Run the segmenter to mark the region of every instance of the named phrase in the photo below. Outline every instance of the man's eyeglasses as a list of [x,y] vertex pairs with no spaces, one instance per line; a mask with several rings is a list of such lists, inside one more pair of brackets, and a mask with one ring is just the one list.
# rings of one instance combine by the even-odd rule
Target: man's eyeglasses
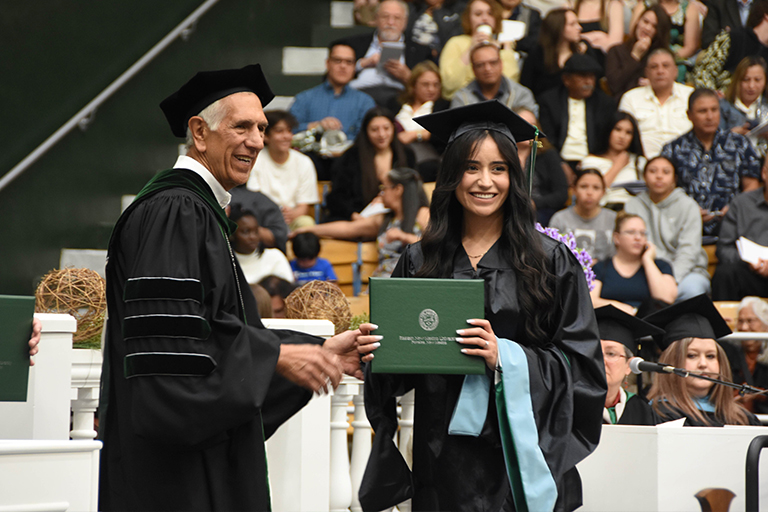
[[615,361],[620,358],[624,358],[628,357],[624,354],[622,354],[615,352],[608,351],[603,353],[604,359],[607,360],[611,361]]
[[333,64],[344,64],[352,66],[356,62],[352,59],[343,59],[336,57],[329,57],[329,61]]

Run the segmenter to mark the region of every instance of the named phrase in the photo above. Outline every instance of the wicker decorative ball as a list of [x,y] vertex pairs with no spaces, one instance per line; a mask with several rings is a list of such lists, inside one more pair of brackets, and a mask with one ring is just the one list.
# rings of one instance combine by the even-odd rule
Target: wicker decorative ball
[[327,319],[335,325],[335,335],[345,331],[349,328],[352,316],[350,306],[343,292],[336,284],[326,281],[314,280],[294,290],[285,300],[286,317],[290,319]]
[[44,276],[35,293],[36,301],[36,313],[66,313],[72,315],[77,321],[77,331],[72,339],[76,343],[85,342],[98,343],[103,326],[106,307],[105,280],[96,272],[89,269],[70,267],[58,270],[53,270]]

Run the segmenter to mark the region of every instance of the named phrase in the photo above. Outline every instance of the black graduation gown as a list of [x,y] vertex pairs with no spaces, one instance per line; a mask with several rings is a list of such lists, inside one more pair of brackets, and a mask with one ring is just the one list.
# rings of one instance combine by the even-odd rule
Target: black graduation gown
[[632,395],[627,401],[621,416],[618,420],[616,424],[623,425],[640,425],[651,426],[656,425],[661,422],[657,415],[650,406],[647,401],[641,398],[637,395]]
[[[659,414],[660,422],[666,422],[675,420],[686,417],[685,426],[710,427],[723,427],[724,423],[716,417],[714,413],[702,411],[702,414],[710,421],[709,425],[695,418],[686,416],[684,412],[677,408],[667,403],[663,402],[659,404]],[[761,426],[760,421],[750,412],[746,411],[750,425],[755,426]]]
[[[489,400],[487,418],[478,437],[448,435],[448,428],[464,379],[462,375],[407,375],[373,374],[367,368],[365,390],[366,413],[377,435],[359,493],[364,510],[381,510],[412,496],[412,510],[466,511],[471,510],[496,511],[514,509],[502,448],[493,391]],[[516,341],[522,346],[528,361],[532,406],[541,449],[558,489],[558,509],[572,510],[581,504],[580,480],[574,466],[595,448],[599,439],[606,388],[601,348],[594,313],[581,267],[566,246],[541,235],[550,269],[556,278],[554,293],[557,311],[555,324],[547,328],[551,342],[542,348],[528,344],[518,301],[516,274],[494,245],[480,261],[475,272],[461,246],[454,255],[453,279],[485,279],[485,313],[498,337]],[[391,440],[397,428],[395,397],[416,388],[413,448],[413,474],[408,468]],[[423,256],[419,243],[407,247],[392,277],[412,277],[422,264]]]
[[266,510],[270,508],[264,441],[278,426],[307,402],[312,395],[274,373],[281,343],[321,343],[321,339],[288,331],[265,330],[259,318],[255,300],[225,238],[227,222],[204,180],[187,169],[163,172],[185,186],[168,188],[143,196],[128,208],[117,223],[110,243],[107,270],[108,317],[100,413],[101,462],[99,510]]

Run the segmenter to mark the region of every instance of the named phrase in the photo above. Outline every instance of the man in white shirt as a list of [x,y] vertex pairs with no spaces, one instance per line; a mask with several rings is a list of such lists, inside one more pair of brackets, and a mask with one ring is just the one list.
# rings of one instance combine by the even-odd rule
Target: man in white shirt
[[277,110],[265,112],[269,124],[266,130],[264,139],[267,151],[259,152],[246,188],[264,193],[280,207],[286,223],[292,231],[298,228],[314,225],[311,206],[319,202],[315,166],[309,157],[291,148],[292,132],[298,123],[294,116],[285,111]]
[[652,158],[659,155],[663,145],[689,131],[693,127],[687,115],[689,97],[694,88],[674,82],[678,72],[673,54],[666,48],[660,48],[653,51],[648,57],[645,74],[650,84],[632,89],[623,95],[619,104],[619,110],[631,114],[637,121],[646,158]]

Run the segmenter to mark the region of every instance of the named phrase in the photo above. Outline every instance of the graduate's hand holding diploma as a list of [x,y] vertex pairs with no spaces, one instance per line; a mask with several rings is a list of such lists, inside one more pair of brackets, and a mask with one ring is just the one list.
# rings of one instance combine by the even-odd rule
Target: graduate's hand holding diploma
[[456,341],[466,347],[462,349],[462,353],[473,356],[479,356],[484,359],[488,368],[494,371],[497,365],[498,353],[497,339],[489,321],[485,319],[471,319],[466,322],[474,327],[463,329],[455,331],[462,337],[457,337]]

